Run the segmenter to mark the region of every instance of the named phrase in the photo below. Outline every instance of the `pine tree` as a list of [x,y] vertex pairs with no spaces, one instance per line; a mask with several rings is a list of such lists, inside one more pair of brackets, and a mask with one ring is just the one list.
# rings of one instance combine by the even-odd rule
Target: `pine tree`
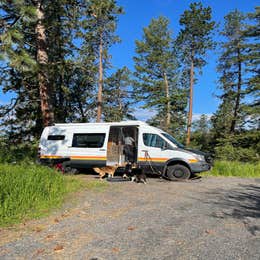
[[211,119],[214,131],[213,130],[214,134],[215,143],[216,143],[218,138],[223,138],[227,137],[230,133],[231,124],[233,116],[232,113],[232,108],[234,105],[234,100],[227,95],[226,95],[221,98],[223,98],[222,102],[219,106],[217,111],[214,114]]
[[10,104],[2,105],[0,112],[3,119],[1,123],[5,130],[9,139],[13,142],[18,142],[24,139],[29,139],[40,131],[42,123],[41,120],[41,112],[39,104],[39,88],[36,80],[38,68],[36,60],[36,54],[35,41],[36,43],[35,27],[37,19],[35,6],[27,1],[20,1],[1,1],[0,8],[0,29],[0,52],[1,64],[0,75],[1,85],[3,93],[12,93],[12,98]]
[[260,44],[259,40],[260,36],[260,8],[259,6],[255,8],[255,12],[247,14],[250,21],[246,26],[246,28],[243,33],[245,40],[246,47],[244,61],[245,59],[245,63],[246,71],[248,74],[246,81],[247,88],[246,89],[246,95],[250,97],[250,103],[243,106],[243,109],[246,110],[247,116],[247,124],[253,127],[260,128],[260,123],[259,119],[260,111],[260,58],[259,60],[260,54]]
[[169,29],[169,20],[161,15],[158,19],[152,19],[148,27],[143,29],[143,37],[142,41],[136,40],[136,56],[134,57],[135,65],[135,72],[134,74],[136,79],[134,85],[135,99],[144,103],[143,108],[152,108],[156,109],[157,114],[153,120],[155,124],[160,124],[162,128],[170,130],[173,120],[172,115],[174,112],[174,106],[179,102],[178,97],[180,91],[177,86],[178,66],[173,49],[173,41],[171,33]]
[[[122,12],[121,8],[117,7],[115,1],[86,1],[54,0],[50,2],[38,0],[32,1],[22,0],[14,1],[1,1],[0,10],[0,38],[0,60],[2,58],[0,75],[1,79],[1,88],[4,93],[10,93],[12,97],[11,103],[0,107],[1,124],[8,133],[10,139],[19,142],[37,137],[41,133],[43,126],[51,124],[55,115],[55,122],[86,122],[95,116],[95,99],[98,67],[96,61],[103,60],[101,66],[105,65],[105,70],[108,66],[108,48],[119,39],[113,34],[116,26],[116,15]],[[102,47],[103,57],[99,60],[100,38],[103,42]]]
[[190,91],[189,96],[189,108],[187,128],[187,137],[186,144],[188,145],[190,142],[190,136],[192,121],[193,94],[194,79],[195,69],[201,69],[206,63],[205,57],[207,50],[212,49],[213,47],[213,42],[211,37],[211,33],[215,26],[215,22],[211,21],[211,7],[203,7],[201,3],[195,3],[190,4],[190,9],[185,11],[182,15],[180,19],[180,24],[182,27],[178,36],[177,42],[182,53],[184,67],[189,67],[189,87]]
[[211,143],[212,139],[211,132],[211,126],[210,122],[211,122],[207,115],[203,114],[202,114],[199,119],[194,122],[193,125],[191,143],[191,145],[197,149],[199,149],[203,151],[211,151]]
[[[1,113],[4,118],[4,122],[5,130],[9,129],[10,139],[16,140],[29,139],[40,134],[43,126],[52,124],[53,120],[53,114],[52,103],[55,101],[54,94],[57,90],[54,78],[59,78],[60,72],[56,70],[55,77],[52,77],[53,63],[58,64],[64,64],[65,57],[69,53],[67,48],[66,54],[61,54],[59,48],[55,48],[54,39],[57,40],[63,37],[63,42],[67,35],[63,34],[58,35],[53,32],[58,28],[54,26],[53,9],[57,8],[57,4],[65,9],[66,0],[47,3],[38,1],[2,1],[1,6],[1,37],[0,55],[3,60],[1,73],[2,85],[4,93],[10,92],[13,97],[10,104],[1,107]],[[62,20],[67,14],[60,14],[61,10],[57,16]],[[73,10],[73,4],[70,9]],[[63,58],[59,57],[63,55]]]
[[[89,64],[91,60],[88,61],[87,66],[84,62],[85,56],[90,56],[79,52],[83,52],[75,42],[76,34],[80,28],[78,20],[81,19],[81,13],[77,4],[69,0],[53,0],[52,4],[46,5],[46,32],[48,47],[49,62],[48,67],[48,74],[50,87],[52,91],[52,99],[56,122],[64,122],[74,120],[81,120],[78,115],[73,115],[78,111],[78,107],[82,103],[74,102],[74,98],[80,95],[80,100],[85,103],[87,103],[87,96],[84,101],[83,99],[86,95],[85,93],[90,91],[89,86],[85,79],[88,74]],[[85,121],[83,114],[81,119]],[[76,80],[78,85],[74,84]]]
[[[222,135],[225,131],[230,134],[234,134],[237,128],[243,124],[243,114],[241,108],[241,104],[243,99],[245,95],[245,72],[244,67],[245,43],[243,35],[245,17],[242,13],[237,10],[229,13],[225,18],[225,24],[224,29],[222,33],[228,40],[220,45],[223,51],[219,59],[218,70],[221,74],[219,81],[220,83],[220,88],[223,92],[221,98],[226,105],[221,106],[221,108],[230,109],[224,112],[229,116],[228,124],[228,129],[222,129]],[[218,115],[219,120],[223,122],[223,112],[219,109],[220,117]]]
[[256,129],[259,128],[259,100],[257,94],[259,91],[259,63],[258,59],[259,49],[257,34],[259,35],[257,16],[257,10],[254,14],[250,14],[250,18],[256,19],[256,24],[247,24],[246,16],[237,10],[229,13],[225,18],[225,25],[222,34],[227,38],[226,42],[222,43],[223,52],[220,57],[218,66],[218,70],[221,74],[219,82],[223,93],[220,97],[221,103],[217,111],[212,119],[215,148],[217,157],[223,159],[249,161],[258,158],[260,150],[259,143],[259,134]]
[[[95,99],[96,94],[95,90],[96,82],[96,68],[94,60],[90,60],[93,58],[93,53],[89,53],[85,51],[81,50],[82,55],[79,59],[74,66],[69,66],[65,72],[67,74],[65,77],[65,83],[63,87],[65,99],[64,100],[65,104],[63,105],[67,108],[66,122],[87,122],[94,118],[96,114],[95,113],[96,100]],[[74,61],[70,62],[73,63]]]
[[85,11],[85,15],[83,12],[83,17],[81,25],[83,30],[81,36],[84,41],[87,45],[91,44],[96,52],[96,57],[98,61],[98,68],[99,74],[98,83],[97,106],[97,122],[100,122],[102,114],[102,98],[104,75],[104,69],[109,65],[108,62],[109,59],[108,50],[111,45],[119,41],[119,39],[114,33],[116,29],[117,19],[118,15],[123,13],[122,8],[117,5],[115,0],[106,0],[102,1],[96,0],[89,0],[87,4]]
[[104,120],[108,122],[115,121],[121,121],[125,119],[129,119],[133,120],[134,118],[133,113],[132,115],[133,110],[131,108],[132,102],[132,91],[130,87],[131,80],[130,77],[130,70],[126,67],[122,67],[124,68],[118,70],[105,80],[104,85],[104,106],[103,108]]
[[49,62],[48,59],[47,46],[46,27],[44,23],[45,21],[45,11],[46,7],[42,0],[34,0],[32,2],[36,9],[36,23],[35,27],[36,39],[36,60],[38,64],[38,72],[37,70],[38,78],[39,89],[41,104],[41,108],[43,123],[44,126],[48,126],[54,124],[54,113],[51,99],[52,93],[51,88],[49,84],[49,79],[48,75],[47,68]]

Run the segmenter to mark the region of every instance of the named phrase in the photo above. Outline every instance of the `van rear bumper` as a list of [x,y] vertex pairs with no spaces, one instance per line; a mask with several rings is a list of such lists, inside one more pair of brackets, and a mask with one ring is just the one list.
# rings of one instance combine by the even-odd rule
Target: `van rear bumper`
[[66,161],[70,161],[70,158],[39,158],[39,162],[44,165],[53,165],[65,162]]
[[191,172],[196,173],[198,173],[210,170],[211,169],[211,165],[209,163],[205,162],[195,162],[197,163],[193,163],[189,164],[191,169]]

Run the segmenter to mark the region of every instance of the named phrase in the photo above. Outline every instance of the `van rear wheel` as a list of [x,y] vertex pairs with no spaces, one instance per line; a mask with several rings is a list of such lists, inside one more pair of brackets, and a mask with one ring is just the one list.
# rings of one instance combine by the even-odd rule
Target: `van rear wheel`
[[170,180],[174,181],[179,180],[185,180],[190,178],[191,174],[190,170],[185,166],[180,164],[175,164],[177,165],[172,165],[167,167],[167,176]]
[[70,175],[74,175],[78,173],[79,172],[78,169],[70,167],[71,166],[65,166],[64,169],[64,174]]

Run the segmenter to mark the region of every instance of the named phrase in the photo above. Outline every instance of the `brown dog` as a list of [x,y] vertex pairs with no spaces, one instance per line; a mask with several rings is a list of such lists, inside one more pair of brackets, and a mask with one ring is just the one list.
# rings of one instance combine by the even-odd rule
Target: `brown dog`
[[107,174],[111,177],[113,178],[114,176],[114,174],[116,170],[119,167],[117,166],[104,166],[106,167],[97,168],[99,167],[94,167],[93,170],[97,173],[99,174],[100,179],[101,179]]

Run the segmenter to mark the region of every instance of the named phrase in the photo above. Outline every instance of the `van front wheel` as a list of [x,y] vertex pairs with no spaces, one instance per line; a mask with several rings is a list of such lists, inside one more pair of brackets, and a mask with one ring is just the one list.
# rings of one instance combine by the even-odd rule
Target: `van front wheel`
[[177,165],[172,165],[167,167],[167,176],[170,180],[174,181],[179,180],[185,180],[190,178],[191,174],[190,170],[186,167],[184,165],[176,164]]

